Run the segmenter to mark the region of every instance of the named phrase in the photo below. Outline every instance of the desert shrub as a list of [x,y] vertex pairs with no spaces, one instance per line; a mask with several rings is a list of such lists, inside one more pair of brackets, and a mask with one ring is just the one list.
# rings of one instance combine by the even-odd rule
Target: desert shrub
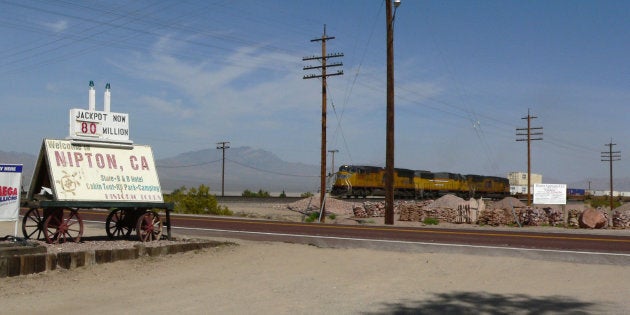
[[254,198],[266,198],[270,197],[270,196],[269,192],[265,191],[264,192],[261,188],[257,193],[255,192],[253,192],[248,189],[246,189],[242,194],[241,196],[243,197]]
[[429,225],[437,225],[439,224],[439,220],[436,218],[426,217],[423,221],[424,224]]
[[165,195],[165,202],[174,202],[174,212],[178,213],[195,214],[233,215],[233,213],[227,207],[218,205],[217,201],[215,196],[209,193],[210,188],[202,184],[197,188],[192,188],[188,189],[184,186],[174,190],[171,194]]
[[[593,197],[588,201],[590,204],[591,208],[596,208],[601,207],[606,208],[610,207],[610,196],[595,196],[597,197]],[[617,199],[616,196],[613,200],[613,208],[617,208],[617,207],[621,206],[621,202],[618,197]]]

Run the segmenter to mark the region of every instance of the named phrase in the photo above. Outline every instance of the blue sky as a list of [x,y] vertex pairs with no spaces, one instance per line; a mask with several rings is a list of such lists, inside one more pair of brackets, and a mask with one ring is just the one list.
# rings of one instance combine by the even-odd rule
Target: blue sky
[[[171,157],[183,152],[213,148],[221,141],[229,141],[232,147],[248,146],[271,151],[286,161],[320,165],[321,83],[316,79],[304,80],[304,66],[318,65],[301,58],[321,54],[321,44],[309,40],[322,36],[324,26],[335,39],[327,42],[328,53],[343,52],[343,75],[328,78],[328,150],[337,149],[335,164],[385,165],[386,63],[384,1],[101,1],[34,1],[0,0],[0,126],[3,135],[0,150],[37,154],[43,138],[65,138],[68,134],[68,115],[70,108],[87,108],[88,82],[94,80],[97,91],[97,110],[101,108],[105,83],[112,85],[112,111],[129,114],[133,142],[151,145],[157,158]],[[421,1],[403,0],[395,18],[396,167],[505,176],[509,171],[527,171],[526,142],[517,142],[516,128],[525,128],[528,111],[535,117],[531,126],[543,128],[543,140],[532,142],[532,171],[562,182],[608,177],[608,164],[599,160],[611,138],[622,158],[614,164],[616,177],[630,176],[628,135],[630,96],[630,1]]]

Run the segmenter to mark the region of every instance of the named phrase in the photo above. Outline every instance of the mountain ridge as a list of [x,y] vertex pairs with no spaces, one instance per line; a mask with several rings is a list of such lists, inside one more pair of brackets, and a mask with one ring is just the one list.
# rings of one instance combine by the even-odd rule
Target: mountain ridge
[[[245,190],[255,191],[262,190],[272,193],[299,193],[310,192],[315,193],[319,191],[319,179],[320,169],[319,165],[309,165],[304,163],[286,162],[272,152],[247,146],[229,148],[225,153],[224,191],[229,195],[239,195]],[[220,194],[222,189],[223,151],[212,148],[185,152],[171,157],[159,159],[155,161],[162,189],[167,192],[184,186],[189,187],[196,187],[202,184],[210,187],[212,193]],[[28,189],[38,156],[26,153],[10,151],[0,151],[0,163],[9,164],[23,164],[23,189]],[[567,183],[567,187],[598,190],[609,190],[609,179],[603,178],[593,178],[571,183]],[[630,177],[617,177],[613,187],[615,191],[630,191]],[[552,183],[562,183],[553,178]]]

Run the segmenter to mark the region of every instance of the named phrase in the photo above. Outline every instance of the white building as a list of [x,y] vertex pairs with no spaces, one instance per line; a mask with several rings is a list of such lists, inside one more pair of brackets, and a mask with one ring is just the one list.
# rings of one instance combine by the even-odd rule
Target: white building
[[[527,194],[528,174],[527,172],[511,172],[507,175],[510,186],[510,194],[514,195],[517,194]],[[530,189],[530,193],[533,193],[534,184],[542,184],[542,174],[537,174],[531,173]]]

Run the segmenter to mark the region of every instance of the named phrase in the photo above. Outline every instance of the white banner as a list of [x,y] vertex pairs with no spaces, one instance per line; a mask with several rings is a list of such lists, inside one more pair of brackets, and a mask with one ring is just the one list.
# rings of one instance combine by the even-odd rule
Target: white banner
[[566,198],[567,188],[566,184],[534,184],[534,197],[533,204],[549,204],[566,205]]
[[151,148],[149,146],[135,145],[130,148],[119,148],[77,145],[65,140],[46,139],[44,143],[48,164],[50,168],[51,184],[57,200],[78,201],[113,201],[136,202],[164,202]]
[[22,165],[8,164],[0,164],[0,221],[17,221],[19,216],[20,196],[21,188],[20,190],[22,175]]

